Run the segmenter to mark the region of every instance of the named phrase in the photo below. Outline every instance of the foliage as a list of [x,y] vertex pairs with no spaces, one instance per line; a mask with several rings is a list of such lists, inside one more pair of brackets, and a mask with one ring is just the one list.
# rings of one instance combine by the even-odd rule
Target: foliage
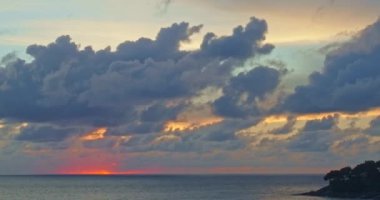
[[345,167],[339,170],[335,170],[331,171],[324,176],[324,180],[329,181],[329,188],[331,192],[338,193],[369,193],[380,192],[380,161],[374,162],[376,161],[367,161],[358,165],[354,168],[349,167]]

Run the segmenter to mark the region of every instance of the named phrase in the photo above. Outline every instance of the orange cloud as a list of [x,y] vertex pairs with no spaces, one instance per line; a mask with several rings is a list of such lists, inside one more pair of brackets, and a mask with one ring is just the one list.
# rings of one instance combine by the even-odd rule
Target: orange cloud
[[95,130],[85,134],[85,135],[80,138],[82,140],[88,141],[99,140],[104,138],[107,131],[107,128],[100,128]]
[[[328,117],[335,116],[333,115],[338,115],[342,118],[348,119],[352,118],[371,117],[375,117],[380,116],[380,108],[376,108],[368,111],[359,112],[355,113],[332,112],[319,113],[303,114],[299,115],[296,117],[297,121],[322,120],[321,119]],[[286,122],[287,120],[287,116],[285,115],[274,115],[268,117],[264,119],[263,123],[269,123]]]
[[183,131],[192,130],[206,126],[208,126],[219,123],[223,121],[223,118],[214,116],[215,117],[211,117],[202,119],[186,120],[182,121],[178,120],[174,121],[168,121],[165,125],[164,131],[167,132]]

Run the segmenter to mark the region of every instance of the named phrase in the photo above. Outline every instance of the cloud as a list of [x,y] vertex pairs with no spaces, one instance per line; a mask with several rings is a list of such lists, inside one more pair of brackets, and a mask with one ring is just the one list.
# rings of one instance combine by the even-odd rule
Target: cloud
[[285,101],[283,107],[285,110],[296,113],[314,113],[340,111],[341,112],[355,112],[367,110],[380,106],[380,94],[378,88],[380,88],[380,68],[378,67],[380,50],[380,20],[373,24],[363,30],[351,40],[343,44],[338,48],[330,52],[326,57],[322,71],[312,73],[309,77],[309,84],[297,87],[294,93],[289,96]]
[[78,130],[71,128],[61,128],[44,125],[39,126],[37,125],[32,125],[22,129],[19,135],[17,135],[16,140],[22,141],[37,142],[60,142],[72,135],[82,133],[80,132],[84,130]]
[[169,120],[175,119],[177,115],[179,109],[181,109],[181,106],[170,107],[160,104],[155,104],[151,106],[150,106],[141,113],[141,121],[148,122],[165,122]]
[[183,22],[178,24],[176,23],[170,27],[166,28],[162,28],[158,34],[155,40],[153,40],[146,38],[141,38],[136,41],[127,41],[121,44],[117,48],[117,52],[122,60],[145,60],[148,58],[158,61],[159,60],[168,60],[172,59],[176,60],[187,53],[179,50],[180,44],[182,42],[188,42],[193,34],[197,33],[202,29],[202,25],[190,27],[189,23]]
[[297,135],[292,139],[288,145],[289,150],[293,151],[308,152],[327,152],[334,141],[338,140],[341,137],[337,134],[338,130],[336,125],[338,120],[338,116],[331,116],[329,117],[325,117],[321,119],[310,120],[306,122],[305,126],[301,129]]
[[[260,67],[234,77],[232,71],[252,57],[270,53],[274,46],[264,42],[268,26],[264,20],[252,17],[246,25],[236,27],[231,35],[218,37],[213,33],[207,33],[200,49],[185,51],[180,49],[181,44],[190,41],[192,35],[200,32],[202,25],[192,26],[187,22],[175,23],[168,27],[160,29],[155,39],[141,38],[135,41],[127,41],[120,44],[114,52],[109,47],[95,52],[90,46],[82,48],[67,36],[58,37],[55,41],[47,45],[28,45],[26,52],[33,58],[30,63],[14,56],[10,59],[6,58],[5,67],[0,69],[0,118],[30,123],[30,127],[26,128],[16,139],[20,140],[42,142],[59,141],[64,140],[73,134],[77,134],[75,127],[98,128],[106,127],[110,136],[141,134],[150,135],[162,132],[166,121],[175,120],[178,114],[191,107],[191,98],[196,97],[206,88],[225,88],[225,95],[231,98],[233,88],[238,88],[240,96],[245,92],[250,92],[248,101],[252,101],[256,98],[262,98],[265,94],[274,90],[279,80],[280,73],[274,68]],[[220,136],[219,140],[225,136]]]
[[205,54],[209,56],[214,56],[226,58],[232,57],[239,58],[247,58],[252,56],[256,54],[267,54],[271,52],[274,46],[270,44],[266,44],[262,45],[261,41],[265,40],[265,34],[268,29],[266,21],[262,20],[252,17],[251,20],[245,27],[241,26],[236,27],[233,31],[233,33],[231,36],[227,36],[216,38],[215,34],[211,33],[206,34],[203,41],[201,45],[202,51]]
[[329,130],[335,126],[337,120],[337,116],[328,116],[330,117],[325,117],[321,119],[311,120],[306,123],[303,129],[303,131],[314,131],[325,130]]
[[370,126],[366,129],[365,128],[364,133],[366,133],[370,135],[376,136],[380,136],[380,117],[378,117],[374,119],[370,122]]
[[240,120],[226,120],[212,126],[203,127],[193,130],[185,131],[177,134],[173,133],[169,136],[167,132],[157,137],[151,134],[145,135],[136,135],[122,145],[130,152],[151,152],[149,151],[158,152],[196,152],[200,153],[211,152],[217,150],[229,151],[241,149],[246,145],[245,141],[239,139],[236,135],[236,131],[251,126],[259,121],[259,119],[247,119],[243,120],[239,119]]
[[280,83],[281,77],[283,75],[281,71],[273,68],[261,66],[257,67],[246,73],[241,73],[235,77],[231,79],[228,85],[223,88],[223,96],[216,100],[213,105],[216,113],[217,114],[222,116],[235,118],[236,117],[246,117],[250,115],[256,115],[260,114],[260,110],[255,102],[257,100],[263,100],[266,95],[274,91]]
[[288,134],[292,132],[295,128],[295,126],[297,122],[297,118],[293,116],[288,116],[287,120],[285,124],[286,125],[281,126],[281,127],[276,129],[272,131],[270,131],[274,134]]
[[331,151],[335,154],[350,160],[360,159],[363,160],[370,160],[371,158],[378,157],[378,156],[380,152],[379,143],[380,145],[380,140],[378,139],[374,139],[374,138],[367,135],[355,134],[357,135],[350,135],[334,142],[331,147]]
[[1,62],[0,63],[6,65],[10,63],[15,62],[17,60],[17,56],[16,52],[12,52],[7,54],[1,58]]
[[296,138],[293,139],[288,146],[289,151],[302,152],[327,152],[330,147],[335,139],[333,139],[334,133],[333,133],[329,131],[316,131],[312,132],[305,132],[300,135]]

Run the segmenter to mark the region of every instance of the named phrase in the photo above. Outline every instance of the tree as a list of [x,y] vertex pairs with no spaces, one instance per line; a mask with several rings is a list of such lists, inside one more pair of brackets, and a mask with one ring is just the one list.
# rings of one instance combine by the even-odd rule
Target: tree
[[351,167],[345,167],[339,170],[333,170],[328,173],[324,176],[324,180],[329,181],[329,187],[332,192],[341,193],[355,193],[376,192],[380,192],[380,161],[374,162],[376,161],[367,161],[358,165],[352,169]]

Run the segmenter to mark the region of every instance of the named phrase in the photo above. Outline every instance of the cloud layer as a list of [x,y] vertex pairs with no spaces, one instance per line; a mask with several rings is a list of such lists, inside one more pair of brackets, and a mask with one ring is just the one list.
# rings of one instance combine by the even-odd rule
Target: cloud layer
[[218,36],[214,33],[206,33],[199,48],[195,50],[182,50],[180,45],[191,41],[192,36],[201,32],[203,25],[191,26],[188,22],[176,23],[160,30],[154,39],[144,38],[119,44],[115,51],[110,48],[96,51],[89,47],[82,48],[68,36],[61,36],[48,45],[30,45],[26,51],[33,59],[29,62],[10,54],[1,61],[4,67],[0,68],[0,146],[3,150],[0,157],[10,160],[14,157],[26,162],[42,154],[49,158],[41,162],[52,162],[57,164],[78,163],[80,159],[99,164],[96,155],[100,155],[102,165],[112,159],[119,170],[125,168],[137,168],[153,164],[166,167],[210,167],[218,165],[226,165],[232,167],[243,166],[288,165],[328,165],[333,157],[335,163],[346,159],[350,162],[359,159],[379,155],[380,136],[378,132],[379,117],[380,87],[380,21],[361,31],[352,39],[339,45],[327,54],[322,71],[312,73],[307,84],[296,87],[295,91],[285,92],[282,79],[291,72],[284,67],[268,66],[250,61],[269,54],[276,47],[264,42],[268,27],[265,20],[252,17],[246,25],[235,27],[230,35]]
[[284,104],[284,109],[298,113],[312,113],[337,111],[346,112],[356,112],[378,107],[380,106],[380,94],[378,88],[380,88],[380,70],[379,66],[380,58],[380,43],[379,39],[380,33],[380,20],[374,24],[369,26],[363,30],[350,41],[343,44],[335,50],[329,53],[326,57],[325,64],[321,72],[315,72],[309,76],[309,85],[297,87],[294,94],[290,95]]
[[[78,44],[72,42],[70,36],[61,36],[47,46],[41,45],[30,45],[27,49],[27,53],[34,58],[30,63],[16,58],[6,64],[5,68],[1,68],[0,79],[0,117],[5,120],[11,120],[39,124],[70,127],[79,126],[98,128],[103,127],[111,128],[113,135],[161,132],[163,124],[169,120],[174,120],[178,114],[191,104],[188,99],[197,96],[199,92],[208,87],[235,87],[242,92],[249,92],[249,102],[256,96],[260,97],[266,93],[273,91],[279,81],[279,74],[276,69],[261,67],[245,74],[241,74],[236,78],[232,76],[232,71],[241,65],[248,59],[255,56],[268,54],[275,46],[264,43],[267,26],[265,21],[253,17],[246,26],[239,26],[234,29],[232,35],[218,37],[213,33],[206,33],[200,50],[188,51],[179,50],[181,43],[190,41],[190,37],[201,30],[202,25],[192,26],[185,22],[176,23],[169,27],[161,29],[154,40],[146,38],[141,38],[135,41],[127,41],[119,45],[114,52],[108,48],[96,52],[90,47],[79,48]],[[34,141],[44,141],[38,138],[47,131],[32,131],[28,129],[18,139]],[[268,84],[261,86],[257,84],[248,88],[244,88],[245,83],[262,75],[266,76]],[[65,133],[56,138],[63,139],[71,134]],[[55,135],[56,129],[46,127],[42,130],[54,130],[51,135]],[[225,89],[226,93],[232,93],[233,89]],[[32,138],[35,132],[37,138]],[[227,85],[231,80],[231,86]]]

